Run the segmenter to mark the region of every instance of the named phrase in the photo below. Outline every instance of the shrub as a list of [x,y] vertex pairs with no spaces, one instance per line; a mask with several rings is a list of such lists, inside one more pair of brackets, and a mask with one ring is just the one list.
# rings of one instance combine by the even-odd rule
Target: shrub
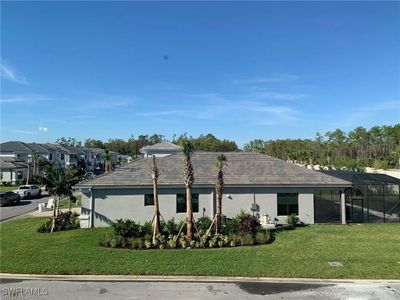
[[256,217],[248,215],[240,219],[239,229],[239,233],[242,235],[251,234],[254,238],[256,234],[260,229],[261,227],[259,220]]
[[227,235],[234,234],[238,233],[239,229],[240,222],[238,218],[234,218],[230,219],[226,218],[223,222],[221,228],[221,230],[222,234]]
[[264,230],[260,230],[256,235],[255,237],[257,245],[258,244],[264,244],[268,243],[268,242],[270,238],[269,231]]
[[153,234],[153,230],[152,223],[148,221],[149,222],[145,222],[141,227],[140,225],[140,236],[143,237],[146,235],[151,235]]
[[126,239],[133,237],[139,237],[141,234],[141,228],[139,224],[137,224],[132,220],[127,219],[123,220],[124,219],[120,219],[115,222],[111,223],[114,230],[115,235],[118,235],[123,237]]
[[171,235],[168,240],[167,242],[169,247],[171,248],[175,248],[177,247],[178,237],[175,235]]
[[123,247],[125,246],[125,239],[121,236],[117,236],[119,235],[112,237],[109,241],[108,245],[112,248]]
[[[166,221],[162,221],[161,224],[162,230],[165,235],[176,235],[179,231],[182,226],[183,222],[183,221],[178,222],[180,223],[176,223],[174,218],[172,218]],[[182,230],[184,233],[185,229],[185,225],[184,228]]]
[[152,248],[152,244],[151,240],[145,240],[145,242],[144,243],[146,248],[148,249]]
[[299,221],[299,217],[295,214],[292,214],[287,217],[287,222],[289,226],[295,227],[296,225]]
[[[67,211],[69,212],[63,212],[58,215],[55,220],[55,223],[54,232],[58,231],[62,231],[76,229],[80,227],[79,225],[79,221],[78,214],[74,213]],[[48,219],[44,224],[40,226],[37,230],[40,233],[50,233],[52,224],[53,220],[52,219]]]
[[241,244],[247,246],[251,246],[255,244],[255,239],[253,235],[248,233],[249,234],[245,234],[241,236]]
[[128,246],[132,249],[142,249],[144,247],[144,243],[142,239],[140,238],[129,238],[127,241],[127,246]]
[[196,223],[197,227],[197,229],[205,231],[209,229],[212,223],[212,220],[208,217],[202,217],[198,219]]
[[241,237],[237,234],[233,234],[229,235],[230,244],[232,244],[232,243],[236,246],[240,246],[241,244]]
[[114,239],[114,235],[109,233],[107,233],[107,234],[104,238],[100,243],[100,245],[106,247],[110,247],[110,242],[113,237]]

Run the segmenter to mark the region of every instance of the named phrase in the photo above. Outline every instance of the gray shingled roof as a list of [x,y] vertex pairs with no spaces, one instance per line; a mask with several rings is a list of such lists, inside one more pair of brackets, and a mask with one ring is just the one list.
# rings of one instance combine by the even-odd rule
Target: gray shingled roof
[[67,154],[69,153],[68,150],[61,146],[57,144],[52,144],[46,143],[48,144],[40,144],[50,151],[59,151],[61,153]]
[[18,141],[10,141],[8,142],[7,142],[0,144],[0,152],[3,153],[31,153],[32,151],[25,143]]
[[385,174],[369,173],[357,172],[342,170],[321,170],[322,173],[349,181],[355,184],[359,184],[363,185],[368,184],[400,184],[400,179]]
[[[231,152],[226,154],[228,161],[224,171],[225,186],[290,186],[319,187],[323,186],[330,187],[336,187],[351,186],[350,182],[307,169],[263,154],[242,152]],[[151,176],[152,164],[152,159],[139,159],[130,164],[115,170],[111,173],[101,176],[93,180],[79,184],[77,187],[113,187],[152,186]],[[195,175],[195,179],[194,186],[207,186],[214,187],[216,179],[216,157],[222,153],[212,152],[194,152],[192,159]],[[160,171],[159,184],[160,187],[174,186],[183,186],[183,157],[181,152],[170,156],[157,159],[158,167]]]
[[0,168],[3,169],[20,169],[27,168],[27,166],[23,160],[12,158],[14,157],[0,157]]
[[172,143],[166,141],[162,141],[162,142],[152,145],[148,146],[146,146],[140,149],[140,151],[147,150],[179,150],[179,147],[176,145]]
[[35,152],[41,154],[48,154],[49,152],[45,147],[40,144],[34,143],[26,143],[27,146]]

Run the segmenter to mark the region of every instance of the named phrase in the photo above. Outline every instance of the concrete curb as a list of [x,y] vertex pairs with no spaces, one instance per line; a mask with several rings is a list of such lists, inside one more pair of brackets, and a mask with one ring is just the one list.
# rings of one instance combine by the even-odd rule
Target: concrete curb
[[279,283],[291,283],[295,282],[300,283],[349,283],[349,284],[356,283],[372,284],[373,283],[393,283],[400,284],[400,280],[382,279],[326,279],[304,278],[285,278],[263,277],[244,277],[202,276],[173,276],[139,275],[57,275],[35,274],[22,274],[0,273],[0,278],[15,279],[37,280],[56,281],[145,281],[186,282],[254,282]]

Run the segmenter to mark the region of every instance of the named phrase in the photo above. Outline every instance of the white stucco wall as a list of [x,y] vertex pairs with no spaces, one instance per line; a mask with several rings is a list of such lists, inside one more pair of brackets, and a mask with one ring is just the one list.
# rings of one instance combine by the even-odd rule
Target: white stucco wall
[[[122,218],[131,219],[141,223],[152,220],[154,211],[154,206],[144,206],[144,194],[152,194],[152,189],[105,189],[99,190],[93,189],[94,203],[94,227],[108,226],[110,222]],[[159,199],[160,211],[164,219],[167,220],[173,217],[177,220],[185,220],[186,213],[176,213],[176,194],[185,194],[184,189],[160,189],[159,194]],[[203,207],[205,210],[204,215],[212,217],[214,213],[212,209],[213,207],[213,195],[211,189],[193,189],[193,193],[199,193],[199,212],[194,214],[194,218],[199,218],[203,216]],[[90,214],[90,192],[83,190],[82,201],[82,214]]]
[[[14,185],[16,181],[22,181],[27,178],[26,177],[27,173],[26,169],[2,169],[0,170],[1,176],[1,181],[4,182],[12,182]],[[21,173],[22,171],[22,178],[20,179],[17,178],[19,170]]]
[[223,205],[222,212],[228,217],[234,217],[242,210],[251,213],[251,207],[252,203],[256,203],[259,207],[259,211],[255,213],[261,216],[265,214],[277,219],[279,223],[285,223],[287,216],[278,216],[277,193],[298,193],[299,215],[300,220],[308,224],[314,224],[314,202],[313,189],[307,188],[226,188],[224,192]]
[[[298,193],[299,215],[300,220],[308,224],[314,224],[314,189],[310,188],[229,188],[225,188],[222,207],[223,214],[229,217],[234,217],[242,210],[251,214],[251,207],[252,203],[256,203],[259,207],[259,211],[254,214],[259,215],[268,214],[270,217],[275,218],[281,223],[285,223],[287,216],[278,216],[277,193]],[[152,189],[93,189],[94,203],[94,227],[108,226],[110,222],[122,218],[132,219],[141,223],[152,220],[154,206],[144,206],[144,194],[152,194]],[[160,189],[159,193],[160,212],[165,220],[169,219],[173,217],[177,220],[185,220],[186,213],[176,213],[176,194],[180,193],[185,194],[185,189],[169,189]],[[199,212],[194,214],[195,219],[203,216],[203,207],[205,210],[204,215],[212,218],[215,214],[215,196],[212,188],[195,188],[192,193],[199,193]],[[82,201],[82,214],[90,214],[90,192],[83,190]]]

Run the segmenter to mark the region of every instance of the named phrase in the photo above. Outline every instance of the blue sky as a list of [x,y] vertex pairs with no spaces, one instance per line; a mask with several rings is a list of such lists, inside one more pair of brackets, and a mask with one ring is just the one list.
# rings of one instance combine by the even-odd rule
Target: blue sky
[[340,128],[348,131],[358,126],[391,125],[400,121],[400,4],[395,2],[223,2],[217,3],[171,2],[167,3],[113,2],[3,2],[1,4],[1,141],[14,140],[45,142],[54,142],[58,137],[93,138],[104,140],[111,138],[127,138],[132,135],[159,133],[171,138],[175,134],[187,133],[194,136],[211,133],[220,138],[234,139],[241,145],[255,138],[269,139],[284,138],[314,138],[316,133]]

